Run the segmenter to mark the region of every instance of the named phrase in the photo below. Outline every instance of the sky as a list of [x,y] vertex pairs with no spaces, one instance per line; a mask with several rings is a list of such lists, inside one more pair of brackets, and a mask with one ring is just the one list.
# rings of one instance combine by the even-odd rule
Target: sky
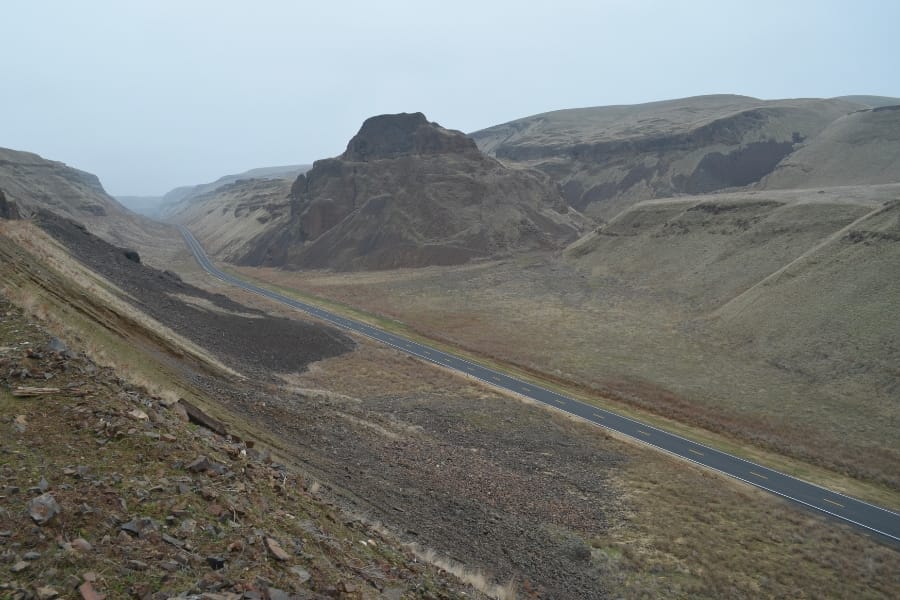
[[341,153],[364,119],[377,114],[420,111],[445,127],[470,132],[525,116],[557,109],[645,102],[712,93],[737,93],[761,98],[828,97],[851,94],[900,96],[900,1],[713,0],[508,1],[500,0],[321,2],[202,0],[188,1],[3,0],[3,52],[0,61],[0,146],[33,152],[98,175],[112,195],[161,195],[175,186],[202,183],[255,167],[308,163]]

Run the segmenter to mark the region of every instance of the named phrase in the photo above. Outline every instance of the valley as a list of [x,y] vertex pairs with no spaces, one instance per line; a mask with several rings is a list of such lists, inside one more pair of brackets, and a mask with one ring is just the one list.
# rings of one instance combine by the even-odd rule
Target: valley
[[[771,100],[719,95],[632,106],[577,109],[535,115],[467,135],[409,112],[366,119],[341,155],[302,165],[258,169],[171,191],[153,211],[163,222],[130,213],[89,174],[26,152],[0,151],[0,269],[3,301],[0,475],[0,563],[22,567],[0,577],[0,588],[18,599],[48,584],[72,592],[89,583],[111,597],[192,594],[212,598],[553,598],[890,597],[898,582],[898,552],[894,542],[739,481],[642,443],[668,430],[700,455],[721,450],[750,461],[746,478],[777,479],[780,471],[817,485],[819,509],[833,514],[856,498],[895,511],[900,507],[900,370],[900,331],[894,315],[900,295],[900,178],[896,139],[900,121],[889,97]],[[63,505],[63,519],[35,526],[27,517],[28,498],[47,481]],[[179,231],[191,232],[210,255],[209,270],[271,290],[234,287],[201,269]],[[89,467],[106,476],[82,481],[61,447],[97,448]],[[570,415],[586,409],[603,418],[637,419],[630,429],[603,429]],[[73,505],[88,485],[103,486],[113,502]],[[154,534],[133,536],[121,527],[140,517],[154,520]],[[53,542],[78,536],[97,551],[85,557]],[[70,357],[51,354],[52,336],[73,350]],[[177,526],[187,517],[201,526],[196,536]],[[317,318],[290,308],[293,300],[311,305]],[[52,414],[78,415],[80,430]]]

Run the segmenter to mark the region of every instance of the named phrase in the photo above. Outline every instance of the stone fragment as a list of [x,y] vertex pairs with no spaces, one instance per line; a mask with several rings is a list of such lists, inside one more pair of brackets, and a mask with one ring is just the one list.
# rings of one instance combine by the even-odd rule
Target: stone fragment
[[17,562],[12,566],[10,570],[14,573],[19,573],[29,568],[29,563],[23,560]]
[[57,337],[53,337],[46,346],[46,350],[59,354],[65,353],[68,349],[67,345]]
[[215,556],[207,556],[206,561],[210,566],[214,570],[219,570],[225,567],[225,559],[221,557]]
[[136,420],[141,421],[145,421],[149,419],[148,415],[142,410],[137,408],[129,411],[128,416]]
[[105,600],[105,595],[97,592],[94,588],[92,582],[86,581],[77,588],[83,600]]
[[190,421],[196,424],[212,431],[224,437],[227,435],[227,429],[224,423],[210,416],[195,405],[181,398],[176,406],[181,407]]
[[159,527],[158,523],[152,518],[143,517],[143,518],[134,519],[120,526],[121,530],[135,536],[140,537],[152,531],[157,531]]
[[268,537],[266,539],[266,545],[273,557],[280,561],[286,561],[291,557],[283,549],[278,542],[274,538]]
[[146,571],[149,567],[148,563],[138,560],[133,559],[127,561],[127,565],[131,570],[138,571]]
[[200,456],[186,466],[186,470],[193,472],[203,472],[207,470],[210,466],[210,462],[208,458],[204,456]]
[[52,494],[45,493],[29,501],[28,510],[30,516],[37,524],[42,525],[46,524],[62,511]]
[[179,527],[180,533],[187,535],[193,534],[196,528],[196,521],[192,519],[183,519]]
[[38,559],[41,557],[41,553],[36,551],[29,551],[22,556],[23,560],[28,561],[33,561]]
[[38,600],[53,600],[59,596],[59,594],[54,588],[50,587],[43,586],[35,588],[35,594]]
[[300,583],[304,583],[310,580],[311,574],[304,568],[300,566],[294,566],[289,569],[297,578]]
[[72,548],[78,551],[83,552],[89,552],[92,550],[92,546],[89,542],[82,538],[77,538],[71,542]]

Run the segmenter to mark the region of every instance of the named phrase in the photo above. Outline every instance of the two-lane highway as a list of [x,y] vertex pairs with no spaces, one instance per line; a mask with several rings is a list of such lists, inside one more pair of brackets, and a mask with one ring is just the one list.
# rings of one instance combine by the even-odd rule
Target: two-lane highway
[[180,227],[184,239],[203,269],[220,280],[284,304],[339,327],[368,337],[434,364],[454,370],[502,389],[535,400],[683,459],[699,464],[857,526],[896,545],[900,542],[900,514],[815,485],[621,415],[587,404],[460,357],[383,330],[362,322],[356,321],[255,285],[221,271],[211,263],[200,244],[186,228]]

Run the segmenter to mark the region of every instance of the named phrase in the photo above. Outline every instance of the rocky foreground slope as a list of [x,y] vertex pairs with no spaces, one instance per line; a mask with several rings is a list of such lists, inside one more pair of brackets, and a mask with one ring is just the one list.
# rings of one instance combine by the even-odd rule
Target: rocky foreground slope
[[319,484],[273,459],[269,451],[231,433],[221,423],[187,401],[161,397],[124,380],[114,369],[101,366],[48,333],[0,296],[0,495],[0,597],[13,599],[100,598],[162,599],[176,597],[227,600],[252,599],[281,600],[335,598],[468,598],[484,596],[427,566],[374,529],[349,521],[315,495]]
[[[263,233],[248,241],[238,236],[238,250],[228,243],[227,256],[242,264],[295,268],[376,269],[454,264],[524,249],[559,248],[578,237],[585,220],[567,207],[555,185],[538,173],[508,168],[482,154],[467,136],[427,121],[421,113],[378,116],[367,120],[340,157],[317,161],[309,172],[298,177],[290,191],[290,218],[279,220],[282,205],[278,205]],[[214,235],[202,236],[206,219],[217,221],[216,231],[247,231],[247,226],[224,222],[248,218],[260,221],[268,216],[250,212],[241,213],[211,204],[206,216],[182,213],[175,219],[196,226],[203,239],[213,240]]]
[[[876,160],[878,174],[874,181],[869,181],[874,173],[865,157],[874,156],[882,145],[869,137],[896,137],[898,123],[888,117],[886,108],[869,109],[874,101],[880,106],[891,100],[863,97],[827,99],[761,100],[744,96],[713,95],[626,106],[610,106],[556,111],[523,118],[472,133],[481,150],[509,164],[533,167],[547,173],[562,186],[568,204],[591,216],[606,220],[638,201],[687,194],[698,194],[755,184],[774,171],[784,161],[790,161],[796,151],[800,165],[826,159],[828,167],[837,167],[837,172],[830,180],[848,183],[883,183],[900,181],[895,162]],[[848,169],[839,165],[847,153],[860,157],[851,162],[859,170],[847,180]],[[779,187],[803,185],[813,182],[781,176]],[[844,118],[861,109],[869,116]],[[818,144],[820,134],[831,142]]]

